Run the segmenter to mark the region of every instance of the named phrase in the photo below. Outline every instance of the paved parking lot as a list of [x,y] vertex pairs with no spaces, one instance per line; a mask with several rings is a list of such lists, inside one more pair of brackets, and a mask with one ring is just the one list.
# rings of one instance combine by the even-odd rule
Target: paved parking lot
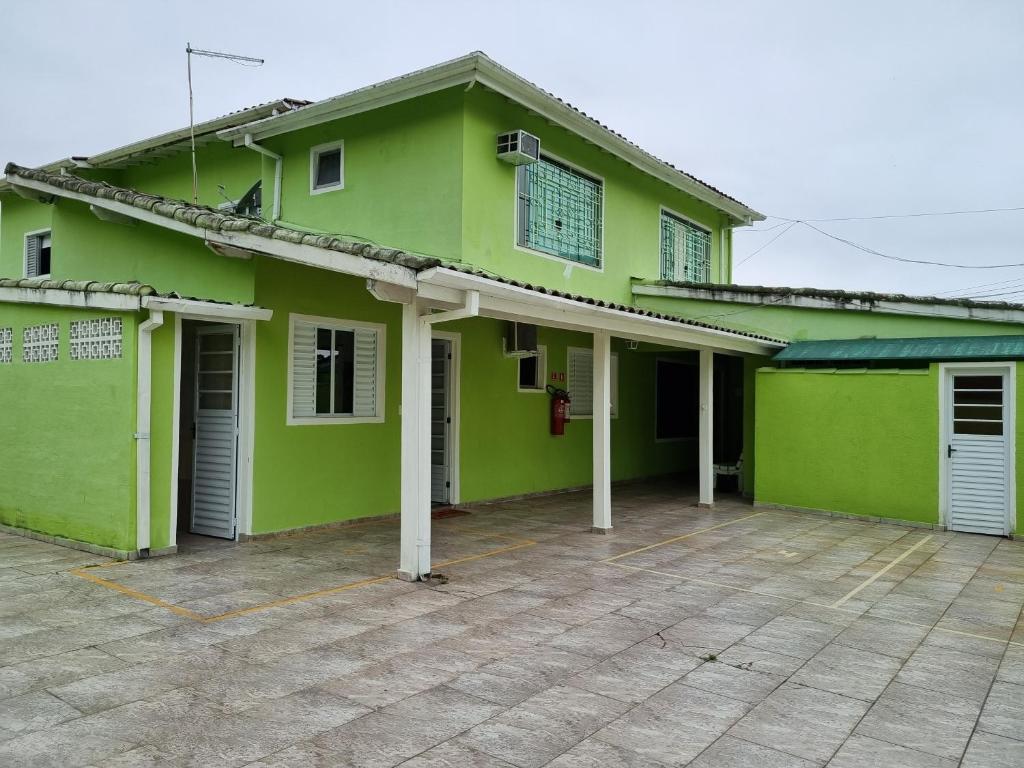
[[589,495],[571,494],[477,507],[469,514],[434,521],[435,558],[448,583],[408,584],[389,577],[397,561],[397,523],[390,521],[237,545],[207,545],[174,557],[120,564],[36,541],[0,533],[0,766],[481,766],[485,767],[746,766],[1018,767],[1024,765],[1024,544],[1007,540],[773,511],[726,500],[709,512],[675,486],[650,484],[616,489],[612,535],[589,534]]

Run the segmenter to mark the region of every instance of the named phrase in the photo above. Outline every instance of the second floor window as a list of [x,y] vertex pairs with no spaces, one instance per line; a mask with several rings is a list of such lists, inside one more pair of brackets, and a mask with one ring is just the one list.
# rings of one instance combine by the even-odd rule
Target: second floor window
[[591,178],[550,159],[541,158],[538,162],[518,167],[517,186],[518,208],[518,245],[561,258],[594,267],[601,267],[602,252],[603,185],[601,181]]
[[672,281],[711,282],[711,234],[706,230],[663,211],[661,215],[661,277],[665,280]]
[[25,237],[25,277],[30,278],[49,277],[51,273],[51,235],[49,231],[30,233]]
[[310,152],[310,193],[315,194],[344,188],[344,142],[335,142],[335,143],[319,145],[312,148]]

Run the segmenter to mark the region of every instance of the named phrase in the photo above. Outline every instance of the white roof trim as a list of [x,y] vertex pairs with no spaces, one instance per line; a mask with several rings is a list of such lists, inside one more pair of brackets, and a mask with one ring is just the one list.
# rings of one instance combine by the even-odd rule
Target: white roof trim
[[382,107],[455,86],[478,83],[517,102],[522,106],[582,137],[646,173],[690,195],[727,213],[743,223],[764,220],[764,215],[718,192],[685,173],[658,159],[480,53],[476,53],[321,101],[289,113],[226,129],[217,135],[240,145],[248,133],[257,141],[313,125]]
[[79,308],[124,311],[138,311],[141,306],[141,296],[97,291],[76,291],[50,288],[2,287],[0,291],[0,303],[37,304]]
[[766,355],[784,347],[785,343],[753,338],[745,334],[631,313],[609,307],[602,307],[507,284],[443,267],[436,267],[419,273],[419,297],[446,307],[463,303],[460,292],[479,291],[479,315],[488,317],[530,322],[589,333],[604,331],[616,336],[657,344],[692,349],[710,349],[723,352]]
[[357,255],[263,237],[246,232],[223,232],[204,229],[128,204],[96,197],[34,180],[9,176],[8,181],[14,186],[89,204],[132,219],[200,238],[207,242],[267,255],[288,261],[409,287],[416,286],[415,270],[396,264],[364,258]]
[[994,307],[990,308],[968,307],[960,305],[892,300],[867,300],[819,297],[796,294],[764,294],[724,288],[706,288],[635,284],[632,289],[633,296],[649,296],[765,306],[869,312],[884,314],[924,316],[936,318],[1024,324],[1024,310]]
[[157,296],[147,296],[142,298],[141,307],[148,309],[154,309],[184,314],[199,314],[210,317],[231,320],[249,320],[266,321],[271,319],[274,311],[266,308],[236,304],[229,304],[190,299],[179,299]]

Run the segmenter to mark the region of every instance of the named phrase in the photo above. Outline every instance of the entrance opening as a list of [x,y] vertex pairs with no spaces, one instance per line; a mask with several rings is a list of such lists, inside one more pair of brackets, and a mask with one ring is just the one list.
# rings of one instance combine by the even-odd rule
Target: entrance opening
[[178,483],[178,507],[177,512],[179,545],[190,538],[189,534],[233,540],[236,536],[236,502],[237,496],[239,329],[237,325],[188,320],[182,320],[179,428]]

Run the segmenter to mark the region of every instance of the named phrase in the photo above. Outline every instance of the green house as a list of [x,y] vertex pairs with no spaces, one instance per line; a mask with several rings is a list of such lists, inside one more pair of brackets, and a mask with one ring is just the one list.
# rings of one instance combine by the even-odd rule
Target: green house
[[[241,539],[386,515],[401,516],[400,576],[414,580],[430,572],[431,507],[593,487],[593,530],[612,529],[611,484],[673,474],[691,482],[700,505],[712,505],[717,491],[738,490],[761,504],[1007,535],[1017,528],[1016,373],[1024,354],[1024,306],[732,284],[732,231],[765,218],[757,211],[667,163],[478,52],[314,104],[287,98],[225,116],[187,128],[89,157],[73,157],[38,168],[7,164],[0,199],[0,525],[128,558],[173,552],[186,534]],[[559,390],[569,397],[568,423],[554,423]]]

